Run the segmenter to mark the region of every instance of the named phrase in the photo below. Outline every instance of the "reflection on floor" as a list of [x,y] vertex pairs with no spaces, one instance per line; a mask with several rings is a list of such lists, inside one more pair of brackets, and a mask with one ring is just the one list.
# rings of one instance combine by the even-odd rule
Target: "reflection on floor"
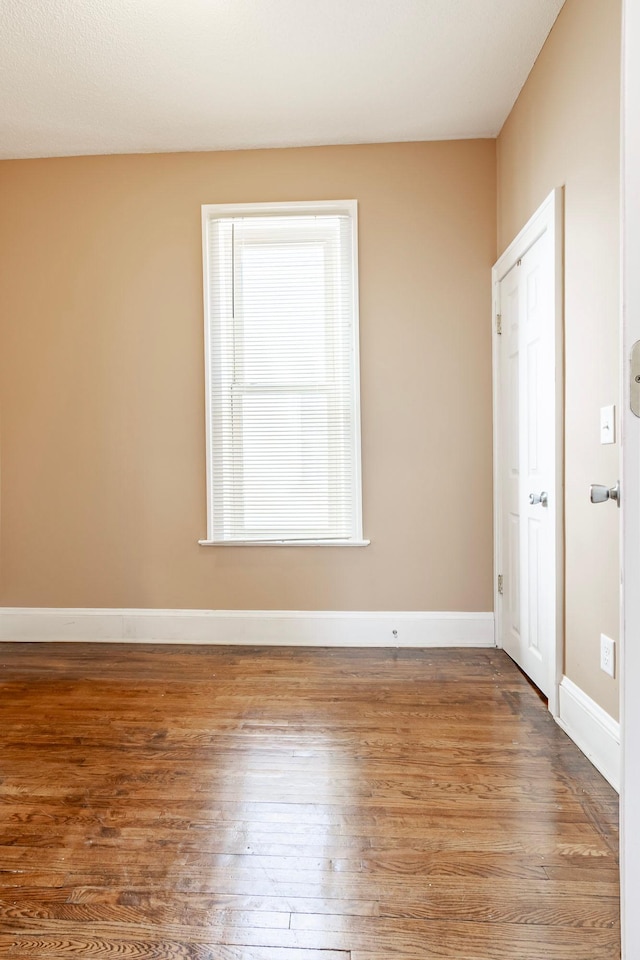
[[541,960],[618,960],[617,795],[552,721],[534,690],[505,655],[493,650],[361,650],[73,644],[0,644],[0,955],[21,958],[143,958],[205,960]]

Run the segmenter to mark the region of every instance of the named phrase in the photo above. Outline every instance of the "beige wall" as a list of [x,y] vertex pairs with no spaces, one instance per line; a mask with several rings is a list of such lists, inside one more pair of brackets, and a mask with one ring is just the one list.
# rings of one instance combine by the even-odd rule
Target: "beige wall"
[[554,186],[565,186],[566,535],[566,674],[611,714],[618,715],[618,684],[599,670],[599,640],[601,632],[618,639],[619,615],[619,514],[613,504],[594,506],[589,503],[590,482],[613,484],[620,474],[619,447],[599,445],[599,407],[615,403],[619,411],[619,144],[621,3],[617,0],[568,0],[498,140],[498,247],[504,249]]
[[[0,163],[3,214],[0,220],[2,471],[1,603],[11,605],[218,608],[488,610],[492,608],[490,269],[496,254],[495,142],[489,140],[201,154],[100,157]],[[317,199],[359,199],[364,522],[368,548],[202,548],[196,541],[206,535],[200,211],[201,203]]]

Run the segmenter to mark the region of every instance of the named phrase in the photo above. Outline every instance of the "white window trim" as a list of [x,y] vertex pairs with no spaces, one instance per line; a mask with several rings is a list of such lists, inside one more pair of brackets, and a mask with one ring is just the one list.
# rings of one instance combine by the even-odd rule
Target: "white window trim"
[[[369,545],[371,541],[363,537],[362,502],[361,420],[360,385],[358,257],[358,217],[357,200],[337,201],[284,202],[280,203],[202,204],[202,231],[205,369],[207,512],[207,537],[198,541],[200,546],[296,546],[361,547]],[[211,342],[209,269],[207,235],[208,225],[211,220],[228,217],[272,215],[278,213],[303,215],[325,214],[344,214],[346,211],[351,218],[353,225],[352,263],[354,315],[352,329],[353,343],[354,382],[355,505],[355,536],[348,539],[332,539],[222,540],[214,539],[212,447],[213,430],[211,406]]]

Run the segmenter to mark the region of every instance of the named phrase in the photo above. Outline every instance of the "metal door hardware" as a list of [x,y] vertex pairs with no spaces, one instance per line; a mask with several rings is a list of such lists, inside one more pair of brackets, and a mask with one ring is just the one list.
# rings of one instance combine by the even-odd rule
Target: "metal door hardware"
[[590,486],[590,501],[595,504],[605,502],[608,500],[615,500],[619,508],[621,504],[621,491],[619,480],[613,487],[609,488],[604,485],[596,484]]
[[529,504],[534,505],[540,504],[544,507],[548,507],[548,494],[546,491],[542,491],[540,494],[530,493],[529,498]]
[[630,404],[631,410],[636,417],[640,417],[640,341],[636,341],[631,350],[630,377]]

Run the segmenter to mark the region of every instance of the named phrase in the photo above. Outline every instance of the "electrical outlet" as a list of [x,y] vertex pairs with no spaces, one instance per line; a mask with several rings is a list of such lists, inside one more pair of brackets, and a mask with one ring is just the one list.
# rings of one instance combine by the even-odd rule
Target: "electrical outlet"
[[605,635],[601,635],[600,642],[600,668],[611,677],[615,677],[615,641]]

